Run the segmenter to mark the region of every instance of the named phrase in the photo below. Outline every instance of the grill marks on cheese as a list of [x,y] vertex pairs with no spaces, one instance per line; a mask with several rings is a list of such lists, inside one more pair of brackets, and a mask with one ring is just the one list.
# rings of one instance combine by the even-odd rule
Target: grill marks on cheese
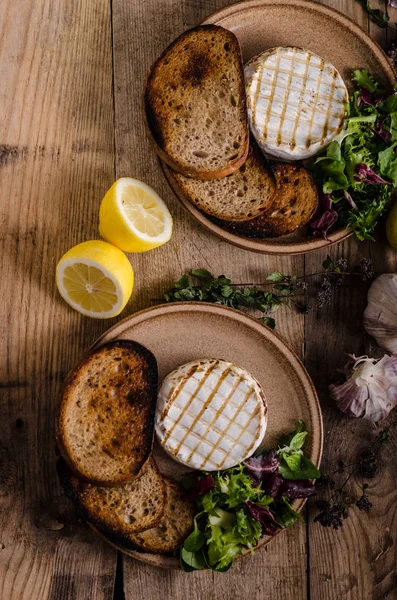
[[270,155],[282,158],[302,159],[313,155],[336,137],[343,127],[348,96],[346,87],[340,75],[333,65],[309,51],[296,48],[273,48],[250,60],[245,67],[246,85],[249,120],[253,132],[262,149]]
[[156,421],[156,431],[162,445],[174,458],[193,468],[212,470],[229,467],[239,462],[254,452],[262,440],[266,427],[266,409],[263,393],[258,383],[250,374],[229,362],[212,359],[190,363],[181,367],[166,377],[160,390]]

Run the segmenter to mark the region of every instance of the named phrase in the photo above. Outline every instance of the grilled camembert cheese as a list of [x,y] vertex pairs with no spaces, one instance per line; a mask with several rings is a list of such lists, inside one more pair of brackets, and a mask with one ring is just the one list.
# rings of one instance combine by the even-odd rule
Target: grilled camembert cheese
[[253,454],[260,444],[265,434],[267,422],[267,408],[265,398],[260,384],[246,371],[229,362],[215,359],[207,359],[190,362],[176,369],[165,378],[160,388],[157,405],[155,427],[158,438],[164,450],[176,460],[192,468],[209,471],[224,469],[234,466]]
[[278,47],[269,50],[251,59],[245,67],[245,75],[248,113],[251,130],[261,148],[267,155],[287,160],[300,160],[314,155],[331,142],[341,131],[343,127],[348,99],[347,89],[341,76],[333,65],[310,51],[292,47]]

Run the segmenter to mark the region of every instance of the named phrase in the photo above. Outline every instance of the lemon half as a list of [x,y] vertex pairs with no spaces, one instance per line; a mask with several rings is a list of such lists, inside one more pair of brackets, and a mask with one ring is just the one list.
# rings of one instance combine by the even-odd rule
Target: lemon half
[[165,203],[151,187],[141,181],[131,178],[125,177],[117,180],[105,195],[100,206],[99,221],[99,232],[104,239],[126,252],[141,252],[153,249],[164,244],[170,239],[172,232],[172,218]]
[[131,295],[134,283],[134,275],[132,267],[127,257],[117,248],[103,241],[88,241],[76,245],[62,256],[56,268],[56,279],[59,292],[65,301],[73,308],[82,314],[91,317],[104,319],[116,316],[123,310]]

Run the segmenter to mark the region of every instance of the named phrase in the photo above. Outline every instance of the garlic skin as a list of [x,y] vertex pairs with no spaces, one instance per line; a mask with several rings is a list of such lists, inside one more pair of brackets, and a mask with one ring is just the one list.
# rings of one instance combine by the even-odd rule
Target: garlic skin
[[368,292],[368,303],[364,313],[363,321],[364,327],[367,333],[375,338],[378,345],[392,353],[397,353],[397,273],[387,273],[381,275],[374,280]]
[[385,356],[378,360],[364,356],[357,358],[353,356],[354,363],[351,369],[351,374],[343,385],[330,385],[331,396],[335,401],[339,409],[346,414],[356,417],[361,417],[376,422],[385,419],[389,413],[397,404],[397,355]]

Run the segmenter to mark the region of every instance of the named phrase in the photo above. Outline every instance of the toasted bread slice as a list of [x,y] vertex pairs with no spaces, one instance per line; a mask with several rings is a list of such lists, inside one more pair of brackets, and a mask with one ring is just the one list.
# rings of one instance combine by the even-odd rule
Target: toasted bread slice
[[249,135],[242,56],[237,38],[232,32],[214,25],[202,25],[185,32],[170,45],[153,65],[148,78],[144,96],[144,109],[150,137],[159,155],[172,169],[187,176],[205,180],[223,177],[238,169],[247,158],[249,146]]
[[158,378],[156,361],[153,355],[142,346],[127,339],[108,343],[87,355],[67,377],[58,410],[57,421],[57,440],[60,453],[75,473],[86,480],[102,485],[121,485],[137,476],[151,452],[154,426],[154,414],[157,397]]
[[178,173],[169,171],[185,196],[203,212],[221,219],[235,221],[244,221],[254,218],[266,210],[270,206],[275,189],[275,179],[271,169],[267,166],[263,155],[256,144],[252,143],[247,160],[240,168],[230,175],[221,179],[216,179],[209,181],[201,181],[186,177]]
[[154,528],[131,535],[130,539],[133,544],[142,550],[157,553],[167,553],[175,550],[181,546],[186,537],[190,534],[194,527],[193,519],[197,511],[193,502],[183,499],[184,491],[179,485],[170,480],[166,480],[167,500],[164,514],[158,525]]
[[257,238],[278,237],[291,233],[307,224],[315,213],[318,206],[318,191],[312,176],[307,170],[299,166],[291,164],[280,164],[273,168],[276,181],[276,191],[272,198],[269,208],[257,217],[251,220],[242,222],[223,221],[215,220],[218,225],[240,236],[251,238]]
[[78,515],[96,527],[100,528],[103,533],[117,536],[124,535],[146,530],[155,526],[161,519],[164,513],[166,502],[166,485],[153,459],[149,458],[141,475],[125,485],[117,487],[101,487],[84,481],[77,477],[67,466],[63,459],[59,459],[57,463],[57,469],[60,481],[65,494],[74,502]]
[[104,534],[109,541],[120,549],[133,550],[139,550],[139,551],[164,554],[172,552],[181,546],[185,538],[190,534],[194,527],[194,517],[197,511],[193,502],[183,499],[184,490],[177,484],[169,479],[164,479],[166,486],[166,504],[163,516],[159,523],[155,527],[136,533],[131,533],[124,531],[122,535],[117,535],[106,533],[99,527],[100,533]]

